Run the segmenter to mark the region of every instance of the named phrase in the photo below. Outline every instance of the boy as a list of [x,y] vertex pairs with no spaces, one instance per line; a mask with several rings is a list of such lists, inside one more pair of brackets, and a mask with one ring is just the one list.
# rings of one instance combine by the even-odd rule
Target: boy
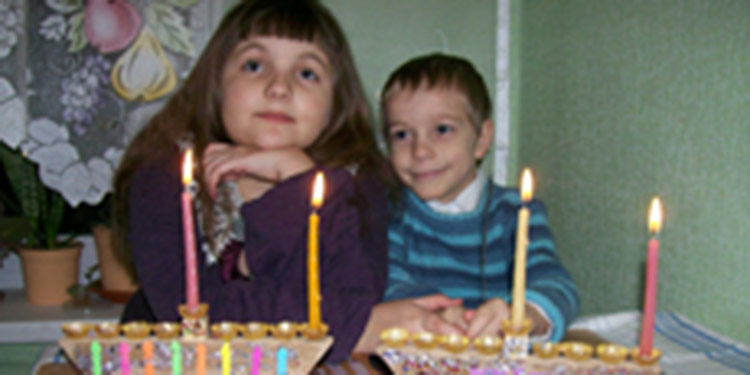
[[[443,318],[462,328],[469,337],[500,334],[501,320],[509,319],[509,309],[517,215],[521,203],[518,190],[496,186],[477,166],[492,144],[493,127],[490,102],[486,87],[471,63],[461,58],[439,54],[433,54],[410,60],[397,69],[386,82],[381,99],[384,135],[387,140],[392,167],[405,187],[393,214],[389,228],[389,273],[385,300],[403,299],[439,293],[463,300],[463,306],[443,310]],[[533,199],[527,206],[531,212],[527,269],[526,314],[534,322],[533,335],[542,335],[540,339],[558,341],[578,312],[579,302],[575,285],[557,257],[543,204]]]

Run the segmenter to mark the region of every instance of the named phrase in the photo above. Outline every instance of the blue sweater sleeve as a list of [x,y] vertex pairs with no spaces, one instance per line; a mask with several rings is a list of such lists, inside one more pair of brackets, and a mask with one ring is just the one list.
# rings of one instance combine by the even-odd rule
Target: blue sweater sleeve
[[439,289],[422,284],[416,283],[411,274],[412,270],[408,262],[408,253],[411,249],[408,248],[406,239],[399,223],[398,218],[395,218],[392,222],[389,228],[388,235],[388,281],[384,299],[386,301],[417,297],[438,293]]
[[577,316],[580,304],[576,286],[557,255],[545,208],[541,201],[533,200],[528,206],[531,214],[529,222],[529,239],[527,265],[527,276],[526,299],[540,306],[550,319],[552,326],[551,341],[559,341],[567,328]]

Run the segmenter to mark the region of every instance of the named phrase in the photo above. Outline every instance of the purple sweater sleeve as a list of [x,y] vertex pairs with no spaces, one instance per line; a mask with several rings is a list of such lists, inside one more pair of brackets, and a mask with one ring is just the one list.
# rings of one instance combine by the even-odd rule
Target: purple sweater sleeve
[[[212,321],[228,320],[277,322],[282,320],[307,321],[307,281],[306,277],[307,221],[311,210],[309,202],[313,172],[308,172],[291,178],[277,185],[261,198],[243,205],[240,211],[245,223],[245,249],[248,266],[253,275],[252,280],[222,281],[218,265],[206,266],[203,256],[199,256],[201,285],[201,300],[210,304],[209,314]],[[326,194],[324,204],[320,211],[320,266],[323,320],[328,324],[335,339],[334,345],[326,360],[336,362],[343,360],[352,350],[367,323],[372,306],[381,300],[386,278],[386,199],[382,184],[366,175],[358,174],[359,184],[345,169],[326,169]],[[146,168],[134,178],[131,190],[131,230],[130,237],[139,278],[151,307],[159,320],[177,320],[176,306],[184,301],[184,266],[179,201],[180,184],[178,161],[162,168]]]

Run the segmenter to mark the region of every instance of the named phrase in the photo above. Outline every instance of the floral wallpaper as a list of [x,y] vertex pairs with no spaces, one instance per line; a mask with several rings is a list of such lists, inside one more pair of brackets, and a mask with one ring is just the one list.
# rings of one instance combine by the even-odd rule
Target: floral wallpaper
[[48,186],[62,193],[67,202],[74,207],[81,203],[97,204],[110,189],[112,174],[128,141],[160,107],[186,74],[223,12],[223,2],[211,0],[44,0],[32,1],[4,0],[0,5],[0,140],[12,148],[18,149],[39,165],[39,177]]

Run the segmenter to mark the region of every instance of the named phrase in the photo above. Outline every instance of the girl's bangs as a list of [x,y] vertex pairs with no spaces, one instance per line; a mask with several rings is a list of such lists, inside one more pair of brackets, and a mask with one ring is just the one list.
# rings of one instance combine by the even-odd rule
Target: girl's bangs
[[313,12],[299,9],[290,9],[268,8],[266,10],[256,13],[254,17],[243,25],[244,27],[242,34],[243,39],[256,36],[265,37],[275,37],[284,38],[320,44],[321,38],[322,26]]

